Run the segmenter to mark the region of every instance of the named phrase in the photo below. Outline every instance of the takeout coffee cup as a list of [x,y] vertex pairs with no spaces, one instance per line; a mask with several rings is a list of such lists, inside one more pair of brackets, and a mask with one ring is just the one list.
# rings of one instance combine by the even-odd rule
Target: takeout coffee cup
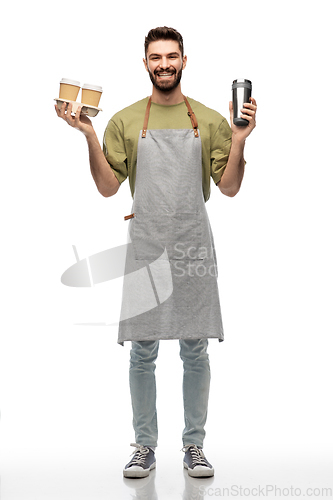
[[76,101],[78,95],[80,90],[80,82],[64,78],[60,81],[60,85],[59,98],[61,99],[73,101]]
[[82,87],[82,92],[81,103],[84,104],[91,106],[98,107],[102,93],[103,92],[102,87],[94,85],[88,84],[84,84]]

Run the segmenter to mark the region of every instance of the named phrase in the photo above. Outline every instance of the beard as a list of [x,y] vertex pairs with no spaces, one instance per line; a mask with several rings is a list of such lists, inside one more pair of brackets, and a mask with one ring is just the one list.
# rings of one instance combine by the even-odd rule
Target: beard
[[154,87],[160,91],[169,92],[173,90],[179,85],[182,75],[182,70],[181,68],[178,72],[173,68],[174,69],[169,69],[168,72],[172,72],[173,75],[177,75],[170,81],[164,81],[162,80],[158,81],[156,76],[160,73],[164,73],[167,71],[160,71],[162,70],[157,71],[155,70],[154,74],[149,71],[149,76]]

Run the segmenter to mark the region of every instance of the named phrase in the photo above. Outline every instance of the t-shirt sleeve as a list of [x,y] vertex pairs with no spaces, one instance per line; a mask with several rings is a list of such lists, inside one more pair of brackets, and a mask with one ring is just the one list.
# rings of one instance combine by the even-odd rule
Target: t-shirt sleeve
[[231,142],[232,132],[230,127],[226,119],[223,119],[211,140],[211,176],[216,184],[220,181],[223,174],[228,161],[230,151],[231,147]]
[[121,183],[127,178],[128,174],[127,161],[127,156],[123,136],[119,128],[115,122],[111,119],[108,124],[104,133],[103,142],[103,152],[110,166],[119,182]]

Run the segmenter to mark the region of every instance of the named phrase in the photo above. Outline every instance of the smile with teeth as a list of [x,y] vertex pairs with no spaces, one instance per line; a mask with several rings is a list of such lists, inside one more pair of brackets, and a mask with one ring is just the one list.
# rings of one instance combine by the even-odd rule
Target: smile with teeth
[[165,72],[163,73],[158,73],[157,76],[163,78],[165,78],[173,76],[174,73],[173,72],[169,73]]

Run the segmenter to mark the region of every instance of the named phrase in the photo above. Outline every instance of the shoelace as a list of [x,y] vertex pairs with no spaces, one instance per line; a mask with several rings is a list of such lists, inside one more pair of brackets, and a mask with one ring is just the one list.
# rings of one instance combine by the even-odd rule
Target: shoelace
[[144,465],[145,459],[146,459],[146,455],[150,452],[148,448],[143,446],[136,443],[131,443],[131,446],[133,446],[137,448],[137,450],[134,450],[132,454],[134,455],[133,459],[131,461],[134,465],[138,465],[139,466]]
[[200,465],[208,466],[207,465],[207,464],[205,456],[202,450],[200,449],[195,445],[190,445],[183,447],[181,451],[187,452],[189,449],[190,451],[193,463],[193,466]]

